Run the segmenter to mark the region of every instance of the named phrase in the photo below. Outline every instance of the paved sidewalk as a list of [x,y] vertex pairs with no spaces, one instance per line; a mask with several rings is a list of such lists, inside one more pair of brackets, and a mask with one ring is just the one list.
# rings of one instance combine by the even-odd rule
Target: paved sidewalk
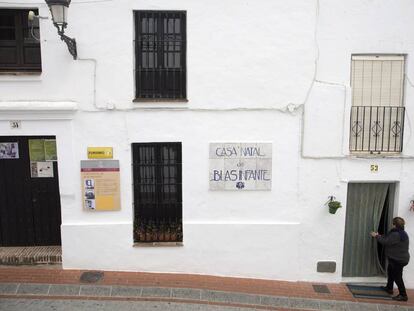
[[[390,310],[414,311],[414,290],[409,290],[408,294],[411,300],[405,303],[383,300],[361,299],[355,299],[344,284],[328,284],[301,282],[292,282],[196,275],[178,274],[122,272],[113,272],[105,271],[102,279],[95,283],[91,284],[81,282],[80,277],[84,271],[78,270],[64,270],[57,266],[16,267],[0,266],[0,308],[17,299],[72,300],[118,301],[157,302],[162,303],[187,304],[190,310],[192,305],[207,305],[220,307],[224,310],[230,307],[245,308],[250,308],[258,310],[342,310],[346,311],[361,310],[385,311]],[[315,291],[314,285],[326,285],[330,293],[319,293]]]

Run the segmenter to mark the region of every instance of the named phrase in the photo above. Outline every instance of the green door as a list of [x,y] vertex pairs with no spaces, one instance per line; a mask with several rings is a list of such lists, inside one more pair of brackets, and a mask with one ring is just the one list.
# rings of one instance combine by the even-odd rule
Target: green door
[[380,276],[384,275],[384,268],[385,260],[382,249],[379,249],[376,241],[370,236],[370,232],[375,231],[383,233],[388,230],[390,221],[392,214],[395,189],[395,184],[391,183],[349,183],[348,186],[344,251],[343,260],[343,271],[342,275],[345,277],[363,277]]

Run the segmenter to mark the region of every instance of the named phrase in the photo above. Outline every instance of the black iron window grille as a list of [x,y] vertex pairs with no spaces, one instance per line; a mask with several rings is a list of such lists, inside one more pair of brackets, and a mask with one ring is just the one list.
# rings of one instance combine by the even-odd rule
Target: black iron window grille
[[350,150],[354,152],[369,152],[373,153],[390,152],[401,152],[403,147],[403,136],[405,107],[377,106],[353,106],[351,112],[351,122],[350,126],[351,130],[350,145]]
[[[28,22],[28,14],[29,10],[25,9],[0,9],[0,72],[41,72],[41,66],[40,39],[38,19]],[[38,10],[33,10],[36,15]]]
[[182,11],[135,11],[135,46],[136,66],[135,70],[136,82],[136,99],[186,99],[186,12]]
[[132,143],[133,169],[134,211],[134,242],[183,242],[182,216],[182,170],[181,143]]

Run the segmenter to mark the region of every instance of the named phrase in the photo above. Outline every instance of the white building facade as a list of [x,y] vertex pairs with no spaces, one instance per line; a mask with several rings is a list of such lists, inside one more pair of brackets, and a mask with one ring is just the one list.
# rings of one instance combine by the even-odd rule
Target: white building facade
[[[39,19],[39,32],[28,27],[29,35],[40,36],[41,68],[7,67],[5,42],[16,40],[3,33],[13,28],[5,22],[0,29],[0,65],[0,133],[3,142],[15,142],[20,137],[55,137],[57,148],[58,193],[61,222],[60,231],[64,268],[206,274],[297,281],[341,282],[351,280],[376,280],[382,276],[354,270],[346,235],[356,230],[355,218],[377,218],[376,224],[396,215],[406,219],[408,235],[414,236],[414,211],[410,211],[410,203],[414,198],[414,143],[412,139],[411,118],[414,107],[414,66],[411,60],[414,53],[414,2],[407,0],[396,0],[392,4],[381,1],[301,1],[201,1],[181,0],[173,1],[73,0],[69,8],[67,35],[76,38],[78,56],[75,61],[57,34],[47,5],[39,0],[11,1],[0,3],[0,13],[7,15],[10,11],[31,10],[50,19]],[[144,146],[149,143],[175,143],[181,156],[176,167],[182,194],[179,198],[181,243],[151,243],[140,243],[137,228],[141,215],[136,213],[143,201],[137,201],[140,170],[134,171],[134,146]],[[185,78],[180,80],[185,86],[179,96],[153,98],[140,90],[138,79],[157,79],[153,77],[138,77],[138,70],[157,62],[169,63],[169,56],[145,54],[136,40],[147,41],[148,46],[161,43],[148,37],[143,25],[158,12],[179,14],[181,47],[180,53],[172,54],[173,69],[180,67]],[[113,147],[113,159],[119,160],[120,184],[120,209],[112,212],[84,209],[80,161],[87,160],[87,147]],[[245,188],[215,187],[212,172],[218,165],[210,155],[216,146],[233,147],[241,144],[267,147],[267,163],[255,162],[255,168],[267,171],[266,183]],[[372,196],[382,197],[378,216],[356,216],[351,212],[350,201],[358,211],[356,192],[350,191],[350,184],[362,185],[387,184],[387,191]],[[378,229],[374,226],[356,234],[364,249],[373,247],[368,231]],[[343,205],[335,214],[329,214],[326,204],[332,195]],[[405,269],[406,286],[414,288],[414,266],[410,263]],[[4,216],[15,207],[9,201],[1,201]],[[237,167],[237,162],[222,165],[221,170]],[[3,232],[9,230],[4,220],[1,224]],[[344,273],[345,260],[351,268]]]

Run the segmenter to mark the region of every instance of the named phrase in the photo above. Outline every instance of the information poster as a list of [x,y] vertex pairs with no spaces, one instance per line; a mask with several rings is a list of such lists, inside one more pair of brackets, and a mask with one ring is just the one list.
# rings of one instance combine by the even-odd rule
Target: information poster
[[56,140],[54,139],[29,139],[29,151],[30,161],[34,162],[43,161],[57,161],[57,155]]
[[57,161],[56,139],[28,139],[29,147],[30,169],[32,178],[54,178],[53,163],[50,161]]
[[57,155],[56,140],[52,139],[45,139],[44,142],[45,160],[48,161],[57,161]]
[[81,178],[83,206],[85,210],[108,211],[120,210],[120,179],[119,160],[85,160],[81,162]]
[[0,144],[0,159],[19,159],[19,152],[18,143],[16,142],[3,142],[1,143]]
[[45,156],[44,139],[29,139],[29,151],[30,161],[34,162],[41,161],[45,161]]
[[210,167],[209,176],[209,186],[210,190],[216,190],[220,191],[225,190],[243,191],[246,190],[271,190],[272,184],[272,143],[210,143],[209,154]]

